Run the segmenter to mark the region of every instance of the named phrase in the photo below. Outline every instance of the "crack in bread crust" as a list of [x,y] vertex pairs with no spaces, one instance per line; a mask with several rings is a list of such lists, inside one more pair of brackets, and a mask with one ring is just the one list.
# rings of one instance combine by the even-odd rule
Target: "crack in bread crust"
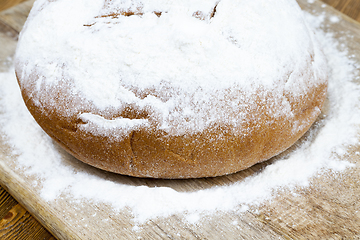
[[[165,6],[149,1],[136,5],[139,1],[116,1],[106,0],[102,9],[102,2],[93,9],[75,9],[79,14],[73,19],[57,19],[50,23],[36,18],[56,12],[58,8],[48,8],[52,3],[70,11],[81,3],[70,7],[61,0],[56,0],[41,7],[31,17],[19,40],[16,64],[16,73],[25,103],[40,126],[65,149],[80,160],[93,166],[112,172],[139,177],[170,178],[186,178],[211,177],[233,173],[265,160],[285,150],[301,137],[316,119],[324,102],[327,88],[326,63],[308,28],[294,7],[297,2],[283,1],[279,7],[287,7],[295,13],[284,11],[280,15],[274,8],[259,14],[259,6],[280,5],[279,1],[269,0],[237,1],[243,4],[234,10],[234,1],[203,0],[200,7],[189,1],[165,1],[175,5]],[[296,27],[286,25],[284,19],[293,21]],[[55,25],[65,32],[59,36]],[[35,19],[43,25],[30,24]],[[277,32],[280,26],[287,34]],[[253,31],[254,27],[258,27],[261,31]],[[77,21],[73,26],[69,20]],[[111,5],[121,3],[117,8]]]

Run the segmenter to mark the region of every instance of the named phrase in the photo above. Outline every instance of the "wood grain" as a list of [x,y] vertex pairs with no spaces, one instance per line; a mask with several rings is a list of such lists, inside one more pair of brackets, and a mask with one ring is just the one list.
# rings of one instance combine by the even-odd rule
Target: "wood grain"
[[4,240],[17,239],[26,239],[31,240],[36,239],[51,240],[55,239],[35,218],[13,198],[0,186],[0,239]]
[[7,215],[11,208],[15,206],[17,203],[17,201],[8,194],[5,190],[5,189],[0,186],[0,220],[1,220]]
[[33,4],[34,0],[30,0],[24,1],[22,0],[20,4],[19,4],[15,7],[9,8],[4,11],[0,11],[0,20],[3,24],[17,32],[17,34],[20,32],[24,24]]
[[321,0],[325,3],[333,7],[344,14],[359,22],[360,22],[360,1],[358,0]]
[[[336,175],[336,182],[330,179],[318,179],[311,187],[304,189],[299,189],[296,196],[283,194],[274,200],[277,204],[265,204],[258,213],[247,213],[243,215],[231,214],[224,216],[217,216],[206,224],[207,231],[195,231],[190,227],[182,222],[175,216],[169,222],[159,221],[152,221],[144,228],[142,239],[232,239],[225,233],[231,230],[238,233],[235,239],[278,239],[280,235],[282,239],[360,239],[360,196],[344,194],[351,192],[360,193],[360,184],[359,167],[355,167],[348,175],[355,176],[350,178],[346,174]],[[0,186],[0,239],[55,239],[38,222]],[[29,9],[29,2],[28,2],[0,13],[0,32],[6,30],[15,40],[25,20]],[[87,231],[84,226],[84,233],[76,232],[63,234],[67,225],[50,225],[45,219],[51,219],[51,215],[55,213],[35,205],[24,204],[36,216],[44,216],[38,219],[61,239],[66,239],[68,235],[75,239],[85,239]],[[355,20],[360,21],[360,0],[322,0],[326,3],[346,14]],[[109,225],[109,232],[103,233],[104,239],[114,239],[110,228],[131,228],[131,224],[114,219],[113,225]],[[21,188],[16,189],[12,188],[8,190],[18,196],[30,190]],[[235,221],[239,224],[235,227],[243,230],[239,232],[227,223]],[[221,180],[215,179],[209,185],[223,183],[225,178]],[[133,237],[125,233],[120,238],[125,239]],[[172,233],[181,230],[181,238]],[[262,167],[258,165],[247,173]],[[356,163],[358,159],[353,157],[352,161]],[[18,200],[26,202],[26,197]],[[156,181],[147,183],[157,185]],[[232,175],[226,180],[231,182]],[[351,149],[352,153],[360,149]],[[14,19],[13,15],[20,16]],[[102,206],[105,210],[110,208]],[[95,233],[95,238],[100,236]],[[303,5],[307,1],[301,1]],[[10,178],[10,174],[4,178]],[[360,48],[353,51],[360,51]],[[280,207],[282,211],[278,212]],[[88,209],[80,209],[84,211]]]
[[14,6],[20,3],[26,1],[24,0],[1,0],[0,5],[0,11],[2,11],[9,8]]
[[[54,240],[55,238],[32,217],[28,211],[19,204],[14,205],[2,219],[0,222],[0,239],[6,240],[15,239],[30,240],[37,239],[41,239]],[[23,226],[27,226],[26,228]]]

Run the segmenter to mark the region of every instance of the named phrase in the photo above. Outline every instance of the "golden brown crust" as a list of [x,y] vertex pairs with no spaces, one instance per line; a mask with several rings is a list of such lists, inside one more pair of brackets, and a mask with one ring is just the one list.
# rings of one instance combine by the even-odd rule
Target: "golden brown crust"
[[[66,150],[80,160],[93,166],[109,171],[132,176],[162,178],[191,178],[219,176],[236,172],[268,159],[288,148],[304,134],[316,119],[324,102],[327,88],[324,58],[302,20],[300,9],[295,7],[296,3],[289,3],[288,8],[298,12],[295,17],[285,29],[300,29],[289,39],[273,29],[283,18],[275,19],[277,12],[275,6],[270,15],[259,16],[259,29],[265,33],[244,38],[244,31],[252,31],[256,24],[241,28],[244,19],[235,17],[236,11],[228,15],[226,11],[235,6],[231,2],[204,1],[200,9],[191,6],[169,7],[158,6],[154,3],[138,1],[118,5],[110,0],[106,0],[102,9],[91,9],[71,28],[66,21],[53,21],[43,29],[37,25],[26,24],[18,46],[19,57],[16,63],[16,71],[23,98],[30,112],[42,128]],[[54,26],[63,27],[65,37],[55,44],[51,42],[58,38],[58,31],[47,34]],[[188,24],[198,23],[197,28],[191,29],[185,26],[177,32],[170,30],[180,26],[184,19],[178,16],[183,16]],[[150,28],[139,29],[140,22],[150,20],[155,25]],[[38,17],[38,12],[58,9],[43,10],[45,5],[37,8],[29,19]],[[159,37],[148,43],[147,38],[154,29]],[[210,31],[209,24],[220,27],[214,35],[205,33]],[[202,30],[204,25],[207,31],[194,38],[194,29]],[[147,43],[140,49],[134,49],[136,44]],[[92,54],[95,44],[102,50]],[[101,85],[106,86],[97,92],[92,90]],[[156,56],[158,52],[167,52],[170,48],[169,54]],[[266,34],[271,35],[271,41],[265,41]],[[177,83],[186,81],[184,88]],[[269,19],[277,20],[266,25]],[[165,26],[171,17],[170,26]],[[88,41],[94,35],[95,41]],[[283,43],[288,46],[283,51]],[[164,68],[157,67],[166,63]],[[283,8],[285,3],[277,6]],[[177,39],[178,35],[186,37]],[[241,51],[248,48],[252,51]]]
[[[142,128],[130,132],[122,139],[94,135],[87,131],[82,130],[79,126],[84,123],[78,118],[74,117],[66,118],[59,112],[47,109],[47,106],[39,107],[33,100],[30,89],[22,88],[22,95],[29,110],[41,127],[56,141],[73,156],[84,162],[101,169],[126,175],[141,177],[168,178],[194,178],[225,175],[245,169],[259,162],[266,160],[288,148],[304,134],[315,120],[318,115],[313,113],[323,105],[327,88],[327,84],[322,84],[310,90],[305,96],[289,100],[295,116],[291,122],[285,115],[274,121],[273,117],[266,114],[266,108],[260,100],[255,103],[258,107],[255,109],[265,109],[261,118],[256,120],[252,119],[240,127],[252,129],[251,134],[241,135],[234,134],[235,130],[223,125],[213,126],[200,133],[195,133],[191,135],[173,136],[155,128]],[[56,100],[60,106],[65,104],[60,95]],[[305,122],[305,127],[299,128],[295,126],[299,122]],[[127,117],[131,111],[126,111]],[[271,98],[270,92],[267,97]]]

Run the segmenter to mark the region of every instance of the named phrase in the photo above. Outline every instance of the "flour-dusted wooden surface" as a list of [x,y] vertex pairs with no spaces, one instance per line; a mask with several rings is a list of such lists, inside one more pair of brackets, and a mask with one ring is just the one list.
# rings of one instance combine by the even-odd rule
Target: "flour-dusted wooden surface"
[[359,22],[360,22],[360,1],[358,0],[321,0],[324,2],[333,7],[339,11],[345,14],[355,20]]
[[2,11],[6,9],[11,8],[11,7],[16,5],[22,2],[27,1],[25,0],[1,0],[0,3],[0,11]]
[[[37,190],[29,183],[32,179],[15,170],[15,164],[7,146],[2,139],[0,143],[0,183],[14,196],[58,238],[63,239],[216,239],[241,239],[245,238],[262,239],[360,239],[360,161],[354,152],[360,150],[355,148],[349,149],[349,159],[357,165],[346,172],[339,174],[327,175],[314,179],[310,188],[298,189],[296,195],[285,192],[279,195],[271,202],[266,202],[259,208],[253,209],[241,214],[231,212],[224,214],[217,214],[198,225],[192,225],[182,221],[181,216],[175,216],[165,219],[158,219],[152,220],[143,225],[141,231],[132,231],[133,226],[129,211],[125,210],[121,213],[115,213],[108,205],[87,203],[77,204],[71,203],[71,199],[62,198],[53,203],[46,203],[38,195]],[[0,48],[2,56],[10,56],[16,45],[16,37],[26,16],[29,6],[27,2],[4,14],[0,15],[0,19],[4,24],[0,26],[1,38],[0,47],[6,42],[8,48]],[[240,173],[225,177],[192,181],[158,181],[144,180],[143,183],[152,186],[160,186],[165,185],[181,191],[190,191],[215,185],[236,181],[254,173],[267,163],[263,163]],[[360,63],[360,26],[345,17],[346,21],[341,21],[337,24],[331,24],[331,29],[338,32],[338,38],[342,37]],[[328,14],[337,14],[331,9],[318,2],[309,5],[305,0],[299,2],[304,9],[318,13],[325,11]],[[15,215],[21,216],[23,210],[15,204],[11,208]],[[13,239],[24,239],[24,235],[12,235]],[[105,224],[100,219],[112,219]],[[10,62],[12,59],[1,59],[2,62]],[[97,213],[96,217],[89,216],[93,211]],[[2,69],[8,68],[8,64],[3,64]],[[79,163],[82,168],[93,170]],[[3,219],[0,224],[4,224]]]

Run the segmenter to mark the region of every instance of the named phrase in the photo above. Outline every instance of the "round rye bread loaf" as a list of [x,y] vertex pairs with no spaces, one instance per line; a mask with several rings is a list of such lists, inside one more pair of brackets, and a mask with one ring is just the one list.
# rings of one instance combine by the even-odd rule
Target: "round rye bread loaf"
[[37,0],[21,33],[16,55],[15,68],[24,101],[34,118],[47,134],[77,159],[100,169],[131,176],[158,178],[193,178],[219,176],[236,172],[277,155],[291,146],[307,131],[320,113],[327,92],[327,68],[326,61],[313,32],[307,25],[302,12],[295,0],[55,0]]

